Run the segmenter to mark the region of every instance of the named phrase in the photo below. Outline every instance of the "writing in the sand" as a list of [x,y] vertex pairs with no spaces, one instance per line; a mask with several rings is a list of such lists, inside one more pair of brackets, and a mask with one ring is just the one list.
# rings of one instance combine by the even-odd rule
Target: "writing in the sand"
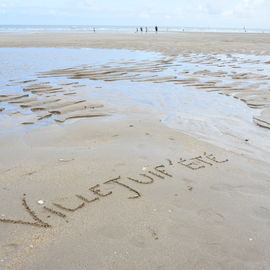
[[[150,185],[161,180],[172,179],[173,175],[169,172],[171,167],[179,166],[191,170],[200,170],[214,165],[215,164],[220,164],[228,162],[228,159],[222,160],[217,159],[214,154],[209,154],[205,153],[202,155],[186,159],[180,157],[179,160],[173,161],[169,159],[166,159],[166,165],[162,164],[157,166],[153,166],[152,169],[144,168],[144,172],[135,177],[123,177],[119,176],[115,178],[106,181],[101,184],[97,184],[89,188],[89,196],[84,196],[80,194],[75,194],[74,196],[77,200],[77,204],[72,208],[65,205],[54,202],[51,202],[51,206],[41,205],[44,210],[52,215],[65,219],[73,213],[91,204],[96,203],[104,198],[112,195],[113,191],[105,192],[104,189],[104,185],[114,185],[128,192],[128,199],[138,199],[143,196],[140,191],[130,186],[131,183],[135,183],[141,185]],[[23,209],[27,212],[31,219],[27,221],[23,220],[0,218],[0,222],[5,223],[26,225],[47,228],[53,227],[52,225],[40,218],[36,212],[31,209],[27,201],[26,194],[23,194],[22,201]]]

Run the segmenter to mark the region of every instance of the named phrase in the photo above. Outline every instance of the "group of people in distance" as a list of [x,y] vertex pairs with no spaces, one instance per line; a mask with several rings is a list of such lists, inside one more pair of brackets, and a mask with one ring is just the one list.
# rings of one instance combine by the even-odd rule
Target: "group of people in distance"
[[[141,33],[144,32],[144,28],[146,33],[148,32],[148,27],[142,28],[144,27],[138,27],[140,28],[136,28],[136,33],[141,32]],[[154,27],[156,34],[158,31],[158,26],[156,26]],[[95,34],[96,31],[96,28],[94,27],[93,26],[92,30]]]
[[[136,28],[136,33],[140,32],[138,31],[143,32],[143,27],[139,27],[141,28]],[[158,30],[158,26],[155,26],[155,31],[157,34]],[[148,30],[148,27],[145,27],[145,31],[147,34]]]

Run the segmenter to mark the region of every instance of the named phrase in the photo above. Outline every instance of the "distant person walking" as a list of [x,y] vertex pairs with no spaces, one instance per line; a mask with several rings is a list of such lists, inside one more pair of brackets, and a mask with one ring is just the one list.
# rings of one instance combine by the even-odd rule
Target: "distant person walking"
[[148,32],[148,28],[146,26],[145,28],[145,32],[147,33]]
[[140,27],[140,31],[143,32],[143,27]]
[[155,27],[155,31],[157,34],[158,30],[158,27],[156,25]]

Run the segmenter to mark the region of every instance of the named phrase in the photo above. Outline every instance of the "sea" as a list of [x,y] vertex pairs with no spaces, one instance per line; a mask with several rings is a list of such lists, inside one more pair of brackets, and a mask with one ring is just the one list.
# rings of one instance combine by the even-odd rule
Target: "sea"
[[[86,33],[95,31],[101,33],[133,33],[140,29],[140,27],[143,27],[143,32],[145,32],[147,27],[148,32],[155,32],[155,26],[120,26],[100,25],[0,25],[0,32],[7,33],[48,33],[52,32],[69,33]],[[239,28],[226,28],[204,27],[199,27],[177,26],[158,26],[158,31],[163,33],[178,32],[207,32],[242,33],[246,32],[251,33],[270,33],[270,29],[250,28],[243,27]]]

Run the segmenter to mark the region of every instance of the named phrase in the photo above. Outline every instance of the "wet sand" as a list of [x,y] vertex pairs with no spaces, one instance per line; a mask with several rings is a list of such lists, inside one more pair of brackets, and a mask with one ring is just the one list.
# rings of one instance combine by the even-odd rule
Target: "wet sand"
[[[268,71],[269,39],[268,35],[199,34],[159,35],[75,35],[55,34],[18,35],[1,34],[0,46],[15,47],[84,47],[121,48],[158,51],[166,54],[159,62],[121,61],[98,66],[76,66],[39,73],[30,81],[13,81],[9,83],[20,88],[20,93],[2,92],[0,98],[1,127],[0,186],[1,194],[0,217],[0,269],[7,269],[203,269],[267,269],[269,264],[270,186],[269,148],[264,147],[264,160],[260,159],[254,149],[256,145],[250,133],[248,139],[254,144],[252,148],[245,147],[251,142],[243,140],[238,151],[229,150],[184,133],[163,123],[161,115],[152,110],[143,110],[138,106],[127,106],[118,111],[103,99],[89,98],[83,92],[88,86],[83,84],[82,80],[102,81],[109,84],[113,82],[148,83],[166,87],[170,84],[188,87],[197,91],[214,92],[234,97],[254,110],[254,127],[269,132],[269,75]],[[23,132],[9,131],[17,125],[40,128],[25,128]],[[64,82],[56,84],[54,78],[62,78]],[[14,109],[13,116],[9,112],[10,105]],[[247,54],[244,58],[234,53]],[[39,127],[43,120],[47,124]],[[185,67],[179,70],[179,64]],[[203,135],[207,137],[207,129]]]
[[184,33],[180,33],[140,34],[105,34],[95,33],[83,34],[47,33],[25,34],[11,34],[1,33],[1,38],[0,47],[41,47],[76,48],[94,48],[121,49],[140,50],[160,52],[169,55],[177,55],[181,53],[244,53],[266,55],[270,55],[270,34],[237,33],[233,34],[229,33]]

